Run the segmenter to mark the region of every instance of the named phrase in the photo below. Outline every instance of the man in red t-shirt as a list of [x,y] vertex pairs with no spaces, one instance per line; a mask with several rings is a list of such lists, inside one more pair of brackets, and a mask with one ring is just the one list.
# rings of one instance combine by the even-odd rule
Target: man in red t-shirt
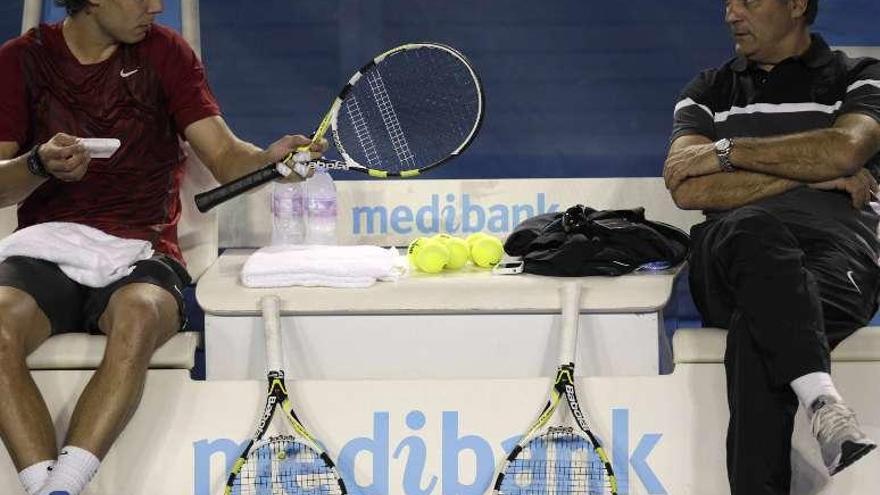
[[[84,488],[139,403],[151,354],[181,328],[184,319],[180,289],[188,283],[175,230],[180,214],[179,190],[186,160],[178,138],[185,138],[220,183],[227,182],[279,159],[310,140],[300,135],[283,137],[264,150],[237,138],[223,121],[199,60],[179,34],[152,23],[162,8],[161,0],[56,0],[70,14],[61,24],[42,25],[0,47],[0,207],[18,205],[18,228],[46,222],[71,222],[91,226],[118,237],[150,241],[158,255],[138,263],[130,275],[103,288],[84,287],[65,276],[54,263],[32,258],[12,257],[0,264],[0,396],[14,399],[0,401],[0,435],[29,494],[76,495]],[[67,331],[102,332],[108,336],[105,359],[86,387],[73,414],[64,449],[57,454],[53,424],[45,404],[28,371],[25,357],[51,335]],[[110,159],[92,159],[79,138],[118,138],[123,144]],[[325,142],[311,144],[317,154],[327,147]]]

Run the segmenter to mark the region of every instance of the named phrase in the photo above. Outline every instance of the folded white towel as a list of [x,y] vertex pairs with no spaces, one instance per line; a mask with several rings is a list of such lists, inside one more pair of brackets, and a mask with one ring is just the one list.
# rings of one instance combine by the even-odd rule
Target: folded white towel
[[107,234],[97,229],[79,224],[63,222],[49,222],[31,226],[13,233],[0,241],[0,261],[12,256],[24,256],[54,262],[69,277],[80,284],[91,287],[103,287],[131,273],[134,269],[133,265],[138,261],[150,258],[154,254],[150,243],[142,240],[124,239]]
[[405,274],[408,267],[406,260],[394,248],[386,249],[375,246],[343,246],[286,245],[265,247],[258,250],[247,259],[242,270],[241,276],[243,284],[248,287],[321,286],[329,287],[360,288],[372,286],[377,280],[393,281]]

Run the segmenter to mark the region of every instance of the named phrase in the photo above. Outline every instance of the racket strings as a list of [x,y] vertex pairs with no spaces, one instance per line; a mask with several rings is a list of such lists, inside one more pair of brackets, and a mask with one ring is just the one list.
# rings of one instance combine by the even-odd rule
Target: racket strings
[[551,428],[549,432],[537,437],[525,445],[517,457],[508,462],[498,495],[544,495],[548,494],[571,495],[609,495],[613,493],[611,481],[604,464],[595,452],[592,444],[585,438],[573,433],[571,428]]
[[415,163],[415,157],[411,151],[402,127],[380,72],[378,68],[367,74],[367,80],[391,143],[392,148],[395,153],[401,170],[406,169],[418,168]]
[[472,130],[473,126],[474,115],[480,105],[478,89],[470,71],[454,57],[433,57],[431,63],[435,66],[434,73],[444,74],[446,79],[442,82],[447,91],[438,94],[436,100],[433,104],[443,108],[450,114],[450,118],[445,122],[449,132],[460,139],[465,139]]
[[368,167],[375,168],[380,165],[379,154],[367,123],[361,110],[356,97],[353,95],[344,102],[344,107],[351,122],[356,137],[361,149],[364,153]]
[[425,91],[425,102],[412,104],[428,109],[439,117],[424,122],[426,135],[443,143],[462,143],[472,131],[480,110],[480,92],[476,82],[468,67],[452,54],[438,50],[421,50],[410,55],[418,60],[412,63],[419,65],[421,72],[427,80],[422,82],[423,87],[430,88],[430,91]]
[[338,148],[349,159],[368,168],[394,173],[423,169],[443,161],[459,150],[474,134],[482,114],[482,98],[479,84],[468,65],[453,53],[434,45],[404,50],[390,55],[365,72],[346,95],[336,121],[334,136]]
[[254,446],[240,472],[232,486],[232,495],[343,495],[335,472],[315,450],[291,436],[277,436]]

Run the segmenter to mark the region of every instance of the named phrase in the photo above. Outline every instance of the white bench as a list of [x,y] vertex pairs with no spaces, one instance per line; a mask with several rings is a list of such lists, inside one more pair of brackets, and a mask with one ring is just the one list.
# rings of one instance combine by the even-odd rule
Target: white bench
[[[93,370],[99,366],[103,358],[107,340],[106,336],[77,333],[67,333],[54,336],[49,339],[27,358],[28,367],[32,370]],[[164,369],[191,370],[194,366],[194,354],[201,336],[195,332],[181,332],[174,336],[154,353],[150,362],[150,369]]]
[[[727,330],[714,328],[678,329],[673,337],[673,346],[675,369],[671,376],[677,389],[686,397],[683,407],[691,421],[689,427],[703,446],[712,445],[716,446],[704,451],[702,463],[703,471],[719,473],[713,477],[700,478],[701,486],[713,486],[711,493],[723,493],[726,482],[720,473],[724,472],[724,438],[728,418],[723,360],[726,346]],[[877,384],[880,373],[880,327],[864,327],[842,342],[832,353],[832,374],[838,389],[857,413],[860,422],[868,435],[876,439],[880,438],[880,396]],[[856,465],[831,479],[824,473],[816,442],[812,437],[804,412],[799,410],[792,442],[792,495],[842,495],[873,492],[880,477],[880,456],[873,454],[860,461]]]
[[[701,328],[699,329],[678,329],[673,338],[674,360],[675,364],[722,363],[726,346],[727,330],[715,328]],[[842,342],[832,353],[832,362],[880,362],[880,327],[866,327],[861,329]]]

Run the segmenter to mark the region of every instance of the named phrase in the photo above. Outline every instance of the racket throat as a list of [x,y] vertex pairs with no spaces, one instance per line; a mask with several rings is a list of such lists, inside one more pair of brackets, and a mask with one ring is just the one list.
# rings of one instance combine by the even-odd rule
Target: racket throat
[[267,404],[263,414],[258,424],[254,438],[259,439],[264,435],[278,405],[278,398],[274,395],[270,395],[267,399]]
[[581,410],[576,394],[574,386],[570,383],[565,385],[564,395],[567,401],[571,413],[575,420],[582,429],[587,430],[589,429],[584,415]]
[[557,378],[554,386],[558,393],[565,398],[569,410],[578,426],[585,431],[590,431],[585,416],[581,410],[580,404],[576,394],[576,390],[574,384],[574,363],[568,363],[560,366],[557,374]]
[[559,394],[567,397],[567,387],[573,385],[574,377],[574,363],[569,363],[567,364],[563,364],[558,367],[554,385],[554,387]]

